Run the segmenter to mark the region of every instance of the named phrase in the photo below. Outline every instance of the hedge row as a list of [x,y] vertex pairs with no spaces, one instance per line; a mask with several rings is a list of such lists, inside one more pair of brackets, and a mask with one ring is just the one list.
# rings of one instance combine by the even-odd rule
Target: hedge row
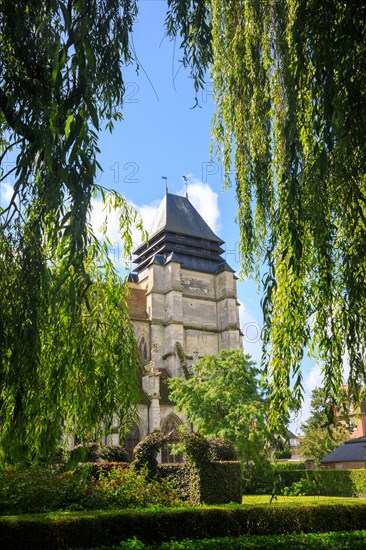
[[277,487],[279,491],[286,487],[290,487],[295,482],[305,479],[309,481],[313,486],[313,495],[336,496],[366,496],[366,470],[309,470],[307,471],[283,471],[279,473]]
[[157,464],[157,475],[158,479],[174,479],[175,484],[179,491],[181,497],[183,501],[188,501],[190,497],[190,480],[189,469],[187,463],[174,463],[170,464]]
[[276,472],[281,471],[287,471],[292,470],[290,471],[306,470],[306,463],[302,461],[300,462],[301,461],[297,462],[271,462],[270,465],[272,469]]
[[245,468],[243,472],[243,492],[246,494],[268,494],[274,492],[279,493],[285,488],[304,479],[310,482],[314,488],[313,495],[336,496],[366,496],[366,469],[352,470],[283,470],[282,467],[273,466],[268,463]]
[[224,504],[232,502],[242,503],[242,480],[241,463],[237,461],[221,461],[202,464],[195,468],[191,468],[190,475],[190,491],[191,503],[196,504],[204,503],[207,504]]
[[322,533],[274,535],[245,535],[238,537],[223,537],[211,539],[206,539],[164,542],[157,545],[146,545],[136,539],[121,542],[118,547],[108,547],[109,549],[122,550],[215,550],[241,550],[245,549],[276,550],[287,550],[295,548],[311,550],[327,549],[330,550],[343,550],[346,548],[354,550],[365,550],[366,546],[366,530],[361,531]]
[[162,479],[167,478],[174,479],[179,490],[182,500],[188,500],[193,504],[198,505],[203,503],[208,504],[224,504],[232,502],[241,504],[242,500],[242,478],[241,463],[238,461],[218,461],[216,462],[210,462],[197,465],[190,465],[186,463],[174,464],[162,464],[157,466],[157,472],[158,478]]
[[366,527],[365,504],[348,505],[324,505],[292,508],[288,507],[263,507],[193,508],[158,511],[132,511],[75,513],[53,516],[38,515],[36,516],[0,517],[0,537],[2,550],[21,548],[32,550],[75,548],[91,548],[99,545],[110,546],[134,537],[143,542],[149,544],[172,540],[213,538],[226,536],[235,537],[246,534],[260,535],[358,530]]

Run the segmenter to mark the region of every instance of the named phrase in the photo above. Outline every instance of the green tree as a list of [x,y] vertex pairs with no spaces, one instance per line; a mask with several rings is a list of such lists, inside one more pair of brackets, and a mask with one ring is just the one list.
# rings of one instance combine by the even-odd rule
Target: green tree
[[[342,384],[343,359],[346,351],[351,365],[348,384],[357,402],[364,379],[365,325],[365,257],[366,149],[363,141],[366,118],[365,32],[366,8],[362,2],[287,0],[260,2],[253,0],[168,0],[166,31],[171,38],[180,37],[184,65],[190,65],[197,92],[204,84],[208,67],[211,71],[217,109],[214,121],[214,136],[224,164],[227,185],[233,158],[235,164],[243,274],[258,273],[264,259],[268,270],[263,279],[264,363],[271,388],[269,419],[273,432],[280,431],[279,418],[289,414],[290,406],[301,404],[302,388],[301,362],[306,348],[319,355],[323,362],[325,392],[333,398]],[[130,34],[137,11],[137,0],[31,0],[27,2],[0,0],[0,95],[1,157],[15,144],[20,148],[15,169],[16,181],[12,203],[0,213],[0,257],[16,262],[3,277],[1,300],[0,347],[2,387],[7,388],[1,404],[3,440],[21,441],[25,429],[34,430],[38,421],[29,419],[25,395],[35,393],[41,346],[40,307],[49,300],[43,296],[44,278],[52,281],[50,296],[56,299],[63,286],[65,315],[80,311],[91,286],[88,260],[105,264],[105,254],[94,240],[88,222],[91,198],[98,187],[95,183],[100,122],[105,121],[110,130],[119,118],[123,95],[122,63],[131,63]],[[120,197],[111,197],[122,206],[122,231],[127,237],[132,215]],[[58,268],[47,278],[51,259]],[[127,343],[129,330],[120,334]],[[4,313],[8,298],[12,307]]]
[[313,459],[318,465],[321,459],[331,452],[350,437],[350,429],[334,417],[332,422],[329,424],[329,410],[324,392],[321,388],[315,388],[312,393],[311,402],[311,415],[307,421],[301,425],[304,435],[301,439],[299,448],[300,454],[304,457]]
[[[14,193],[10,203],[0,210],[0,452],[6,460],[32,460],[52,454],[62,435],[77,432],[80,437],[90,438],[103,425],[110,426],[114,413],[125,419],[136,396],[136,349],[125,301],[126,285],[118,276],[108,258],[108,243],[100,244],[93,235],[90,225],[91,199],[97,192],[101,193],[107,210],[118,207],[126,254],[131,248],[130,228],[137,220],[136,215],[118,194],[101,189],[95,182],[98,148],[98,133],[102,124],[112,131],[114,121],[120,120],[124,89],[121,64],[131,62],[130,33],[137,10],[135,1],[60,0],[32,0],[28,2],[0,0],[0,87],[1,163],[10,149],[17,145]],[[10,173],[1,172],[0,182],[6,180]]]
[[171,0],[167,24],[168,31],[173,37],[180,34],[185,54],[183,61],[192,66],[197,88],[202,82],[202,72],[197,75],[197,67],[210,67],[217,110],[214,119],[214,137],[225,168],[227,185],[233,161],[235,165],[235,180],[239,209],[238,218],[241,234],[242,269],[244,274],[257,274],[264,260],[267,272],[263,277],[264,357],[267,378],[272,385],[269,420],[275,432],[280,411],[287,415],[291,402],[300,405],[303,392],[301,366],[305,348],[322,359],[325,393],[333,398],[343,383],[343,360],[346,352],[351,365],[348,382],[353,396],[359,402],[361,389],[364,383],[366,274],[365,252],[366,150],[364,137],[366,120],[366,6],[359,2],[284,0],[259,2],[255,0],[214,0],[186,2]]
[[206,436],[226,438],[234,443],[239,452],[242,459],[249,461],[265,454],[267,432],[266,428],[265,413],[266,406],[259,385],[258,375],[259,371],[248,355],[241,350],[223,350],[217,355],[207,355],[196,362],[193,366],[193,373],[188,379],[174,378],[169,381],[171,392],[171,399],[176,403],[177,409],[184,413],[188,421],[193,423],[196,430]]

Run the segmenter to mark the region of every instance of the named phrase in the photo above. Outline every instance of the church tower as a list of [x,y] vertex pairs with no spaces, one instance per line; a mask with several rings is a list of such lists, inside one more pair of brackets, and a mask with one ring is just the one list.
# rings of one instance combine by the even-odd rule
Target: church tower
[[174,411],[174,404],[170,402],[165,381],[172,376],[186,376],[197,359],[207,354],[218,354],[221,349],[238,349],[242,347],[242,337],[239,324],[239,307],[236,290],[236,277],[233,270],[222,256],[224,243],[210,228],[186,197],[166,193],[160,205],[147,242],[142,244],[134,251],[136,268],[129,278],[130,294],[128,298],[128,306],[136,337],[146,373],[142,380],[142,386],[146,401],[140,405],[141,425],[139,429],[141,438],[155,429],[161,429],[168,420],[174,419],[177,424],[185,420]]

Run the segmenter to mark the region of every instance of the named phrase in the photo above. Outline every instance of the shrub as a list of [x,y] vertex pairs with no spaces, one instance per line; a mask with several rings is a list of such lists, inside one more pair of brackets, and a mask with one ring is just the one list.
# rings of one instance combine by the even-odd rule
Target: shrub
[[30,467],[25,467],[21,468],[8,468],[0,472],[0,514],[34,513],[51,510],[65,509],[76,503],[81,503],[88,490],[90,483],[83,474],[76,475],[72,472],[57,472],[50,469],[52,468]]
[[182,503],[176,481],[170,478],[148,481],[145,471],[137,472],[131,470],[122,463],[99,463],[95,464],[87,463],[79,466],[73,471],[59,472],[46,468],[31,467],[6,469],[0,473],[0,515],[46,512],[58,510],[80,510],[117,507],[164,506],[175,506]]
[[183,445],[185,455],[187,462],[195,466],[202,464],[208,463],[210,460],[210,444],[208,440],[200,434],[192,432],[182,432],[180,437]]
[[174,464],[159,464],[158,466],[157,475],[158,479],[173,479],[176,486],[179,491],[181,499],[185,501],[189,500],[190,493],[189,486],[190,478],[188,465],[185,463],[178,463]]
[[216,439],[211,446],[210,441],[197,433],[192,433],[186,432],[181,434],[181,439],[189,470],[189,481],[190,501],[194,504],[199,504],[203,503],[212,504],[232,502],[241,502],[242,497],[241,466],[240,462],[233,462],[225,461],[217,462],[210,460],[213,455],[219,456],[220,451],[222,455],[232,453],[233,449],[230,442],[223,440]]
[[222,461],[220,462],[212,462],[205,464],[201,464],[197,473],[198,479],[191,478],[191,502],[198,504],[202,503],[209,504],[223,504],[233,502],[242,503],[242,482],[241,463],[237,461]]
[[209,457],[211,461],[233,461],[237,460],[237,456],[234,444],[230,441],[226,439],[222,438],[213,438],[208,440],[209,442]]
[[139,442],[134,451],[135,455],[135,459],[132,464],[133,467],[136,471],[145,470],[150,478],[156,476],[158,464],[157,461],[157,455],[163,444],[167,441],[168,437],[167,435],[160,431],[156,431],[147,436],[141,441]]
[[[254,480],[252,487],[248,491],[248,485],[246,485],[246,493],[258,494],[271,492],[271,488],[275,487],[276,492],[281,492],[286,488],[301,487],[302,482],[310,491],[310,485],[313,489],[311,494],[315,495],[334,496],[366,496],[366,469],[352,470],[279,470],[274,473],[272,468],[272,477],[268,476],[265,484],[263,476],[259,481]],[[307,481],[311,483],[306,485]]]
[[301,461],[297,462],[271,462],[270,464],[272,468],[275,472],[280,471],[297,471],[302,470],[300,471],[306,470],[306,463],[302,461],[300,462]]
[[17,518],[0,518],[1,544],[2,550],[11,550],[15,548],[25,548],[32,550],[51,548],[94,548],[99,545],[103,546],[119,545],[121,540],[137,539],[147,544],[173,540],[214,538],[227,536],[238,537],[244,534],[259,535],[340,531],[354,531],[365,526],[365,504],[339,505],[303,506],[294,508],[277,506],[209,508],[187,508],[167,510],[127,510],[108,512],[95,512],[40,516],[21,516]]
[[58,447],[53,454],[50,461],[53,464],[64,464],[68,462],[70,458],[70,451],[69,451],[62,447]]
[[309,479],[303,478],[297,482],[293,482],[291,486],[283,488],[282,494],[286,496],[301,496],[314,495],[315,491],[314,485]]
[[305,470],[306,466],[304,462],[294,463],[283,463],[277,462],[271,463],[266,460],[256,463],[252,463],[246,464],[243,468],[243,490],[245,494],[266,494],[281,491],[284,487],[289,486],[294,482],[300,481],[306,474],[307,470]]
[[278,477],[272,467],[269,461],[265,459],[261,461],[254,463],[253,462],[244,464],[242,470],[243,492],[245,494],[268,494],[273,492]]
[[178,489],[174,481],[168,478],[162,479],[149,479],[146,471],[142,470],[138,472],[128,468],[124,469],[117,468],[100,477],[98,482],[93,488],[87,508],[99,509],[128,508],[142,508],[151,506],[170,507],[174,507],[182,504]]
[[70,463],[87,462],[96,462],[100,457],[100,445],[95,442],[86,442],[88,443],[83,443],[76,446],[70,451]]
[[84,477],[88,479],[93,481],[97,480],[102,476],[115,469],[124,469],[129,467],[129,463],[125,462],[98,462],[94,463],[78,463],[78,464],[75,470],[76,473],[83,472]]
[[119,445],[105,445],[100,449],[99,456],[101,458],[107,462],[128,462],[128,455],[127,450],[123,447]]

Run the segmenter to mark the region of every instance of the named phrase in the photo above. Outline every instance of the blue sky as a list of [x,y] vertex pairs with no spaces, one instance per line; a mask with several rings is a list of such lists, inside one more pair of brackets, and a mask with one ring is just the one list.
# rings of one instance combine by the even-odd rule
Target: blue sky
[[[139,75],[133,66],[124,71],[126,86],[125,105],[123,111],[124,120],[117,125],[112,135],[104,133],[100,142],[101,151],[100,162],[104,171],[100,176],[100,183],[107,187],[113,187],[139,209],[148,226],[154,211],[165,193],[165,182],[161,176],[167,177],[169,192],[182,194],[184,190],[183,174],[188,176],[188,188],[189,198],[214,230],[226,243],[226,260],[236,270],[240,270],[238,250],[239,232],[235,222],[237,207],[234,188],[223,190],[222,166],[217,159],[211,159],[209,150],[211,121],[214,105],[211,86],[208,74],[205,89],[198,94],[200,108],[192,108],[195,102],[195,92],[192,81],[179,62],[179,48],[163,36],[166,3],[160,0],[147,0],[141,2],[140,12],[134,34],[134,46],[140,65]],[[243,303],[242,322],[248,337],[247,348],[258,360],[260,356],[259,328],[261,317],[258,294],[254,282],[238,283],[239,300]],[[116,228],[111,227],[110,237],[118,251]],[[96,228],[100,219],[98,215],[94,222]]]
[[[218,159],[211,159],[209,150],[211,119],[215,108],[209,74],[204,90],[199,93],[200,108],[193,108],[195,95],[193,83],[188,74],[180,64],[179,44],[175,45],[164,37],[165,2],[160,0],[145,0],[140,3],[140,12],[134,34],[134,46],[141,67],[138,76],[132,66],[125,71],[126,93],[126,103],[123,111],[124,121],[117,125],[113,135],[105,134],[101,141],[101,164],[105,170],[100,181],[114,187],[139,209],[148,226],[154,211],[165,191],[165,184],[161,176],[167,176],[169,192],[183,194],[184,188],[182,176],[187,174],[193,187],[188,187],[189,198],[215,231],[226,242],[226,259],[235,270],[240,270],[238,250],[239,230],[235,222],[237,207],[234,188],[223,189],[222,167]],[[238,298],[241,303],[241,326],[244,336],[244,348],[259,362],[261,353],[260,330],[262,323],[260,296],[253,281],[242,281],[238,280]],[[304,363],[304,383],[306,395],[303,409],[295,418],[291,428],[298,432],[301,424],[308,415],[311,390],[320,383],[320,367],[307,359]]]
[[[209,153],[211,120],[214,106],[209,75],[204,90],[199,93],[200,108],[192,108],[195,102],[195,91],[189,75],[179,63],[180,55],[178,47],[164,37],[164,25],[166,2],[162,0],[143,0],[139,2],[140,11],[134,33],[134,46],[140,66],[139,75],[133,65],[124,69],[126,87],[125,102],[123,113],[124,120],[116,124],[113,134],[106,132],[101,135],[100,142],[101,153],[99,161],[104,171],[98,175],[99,183],[108,188],[114,188],[139,210],[148,228],[157,207],[165,192],[165,183],[161,176],[167,176],[169,192],[183,194],[184,190],[183,175],[188,177],[188,191],[190,200],[213,229],[226,243],[226,260],[236,271],[240,268],[238,251],[239,231],[235,222],[237,207],[234,188],[223,190],[222,166],[217,159],[212,160]],[[262,324],[260,298],[254,282],[238,280],[238,298],[241,304],[241,327],[244,334],[244,348],[259,363],[261,346],[259,335]],[[304,379],[306,395],[304,408],[290,428],[298,432],[300,423],[308,416],[309,398],[312,388],[320,383],[320,367],[307,360],[304,364]],[[117,269],[123,269],[119,251],[121,246],[116,220],[111,219],[109,237],[114,246],[112,253]],[[94,202],[93,225],[97,231],[104,219],[99,201]],[[13,181],[2,184],[0,199],[4,206]],[[137,245],[138,235],[133,235]]]

